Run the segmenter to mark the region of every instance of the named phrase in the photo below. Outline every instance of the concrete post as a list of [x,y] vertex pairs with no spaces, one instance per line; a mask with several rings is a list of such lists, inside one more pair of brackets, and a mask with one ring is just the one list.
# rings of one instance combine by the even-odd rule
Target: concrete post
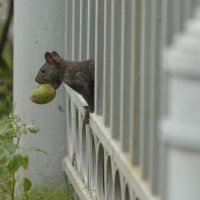
[[15,15],[14,22],[14,103],[16,103],[15,112],[20,114],[25,122],[27,123],[33,120],[40,130],[39,134],[26,137],[22,142],[22,147],[39,147],[48,153],[48,156],[38,152],[30,154],[30,168],[27,174],[31,179],[33,183],[37,183],[47,179],[56,183],[60,183],[64,180],[62,170],[62,159],[65,154],[66,145],[65,130],[65,94],[62,85],[57,91],[56,98],[48,104],[44,105],[37,105],[31,102],[29,98],[32,88],[37,85],[34,80],[37,72],[44,62],[44,52],[54,50],[58,51],[61,56],[64,56],[64,47],[65,13],[65,0],[28,0],[16,0],[14,8]]

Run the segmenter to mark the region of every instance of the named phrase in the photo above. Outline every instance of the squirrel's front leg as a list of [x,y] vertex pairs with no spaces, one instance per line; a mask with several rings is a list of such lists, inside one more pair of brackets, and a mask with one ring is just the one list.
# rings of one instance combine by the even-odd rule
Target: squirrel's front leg
[[89,124],[90,114],[90,113],[94,112],[94,99],[93,101],[94,97],[92,93],[91,95],[87,90],[87,93],[86,91],[84,95],[83,93],[83,96],[88,104],[88,106],[84,106],[85,110],[85,114],[84,121],[85,124]]
[[90,114],[91,110],[89,106],[84,106],[85,110],[85,116],[83,122],[85,125],[88,124],[89,124]]

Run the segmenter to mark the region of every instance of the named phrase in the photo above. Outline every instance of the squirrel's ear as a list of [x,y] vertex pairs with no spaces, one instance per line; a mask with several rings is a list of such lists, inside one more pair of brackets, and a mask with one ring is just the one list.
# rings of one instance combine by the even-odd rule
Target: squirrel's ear
[[52,51],[54,52],[51,52],[51,55],[54,57],[60,57],[60,56],[56,51]]
[[52,53],[46,52],[44,56],[47,63],[51,63],[53,60],[53,58],[51,54]]

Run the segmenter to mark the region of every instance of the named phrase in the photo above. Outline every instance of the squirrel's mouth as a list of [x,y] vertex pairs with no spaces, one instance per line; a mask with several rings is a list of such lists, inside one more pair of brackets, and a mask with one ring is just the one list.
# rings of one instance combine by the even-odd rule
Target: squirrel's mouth
[[59,85],[55,83],[48,83],[50,84],[55,88],[53,89],[58,89]]
[[55,89],[56,89],[60,86],[56,83],[55,83],[48,82],[41,80],[36,77],[35,80],[37,83],[42,84],[51,84],[54,88]]

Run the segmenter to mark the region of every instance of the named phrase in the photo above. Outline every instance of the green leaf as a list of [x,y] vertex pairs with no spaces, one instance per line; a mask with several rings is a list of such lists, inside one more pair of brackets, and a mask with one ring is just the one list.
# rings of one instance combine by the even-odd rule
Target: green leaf
[[25,192],[29,191],[32,185],[31,181],[27,178],[24,178],[23,181],[23,186],[24,192]]
[[6,142],[7,146],[11,152],[12,151],[13,151],[16,145],[14,142],[13,138],[7,138],[5,142]]
[[1,144],[0,142],[0,160],[5,157],[8,156],[8,153],[6,149],[4,144],[3,143]]
[[12,156],[9,161],[7,166],[10,173],[12,173],[12,174],[18,171],[18,170],[22,164],[23,163],[22,159],[23,161],[22,155],[18,154],[16,154]]
[[13,187],[15,187],[16,182],[15,178],[14,180],[12,179],[10,180],[8,180],[7,183],[7,187],[9,191],[12,191]]
[[16,137],[16,133],[14,129],[13,128],[9,128],[6,132],[4,136],[4,140],[5,139]]
[[0,140],[3,140],[4,139],[2,135],[0,133]]
[[0,161],[0,167],[6,167],[6,162],[7,164],[8,158],[5,156],[1,158]]
[[6,171],[5,167],[0,167],[0,176],[6,173],[4,172]]
[[31,124],[29,125],[26,126],[26,127],[29,131],[31,133],[36,133],[40,130],[36,127],[35,127]]
[[27,169],[29,164],[29,160],[28,156],[23,156],[22,159],[22,165],[24,169]]

